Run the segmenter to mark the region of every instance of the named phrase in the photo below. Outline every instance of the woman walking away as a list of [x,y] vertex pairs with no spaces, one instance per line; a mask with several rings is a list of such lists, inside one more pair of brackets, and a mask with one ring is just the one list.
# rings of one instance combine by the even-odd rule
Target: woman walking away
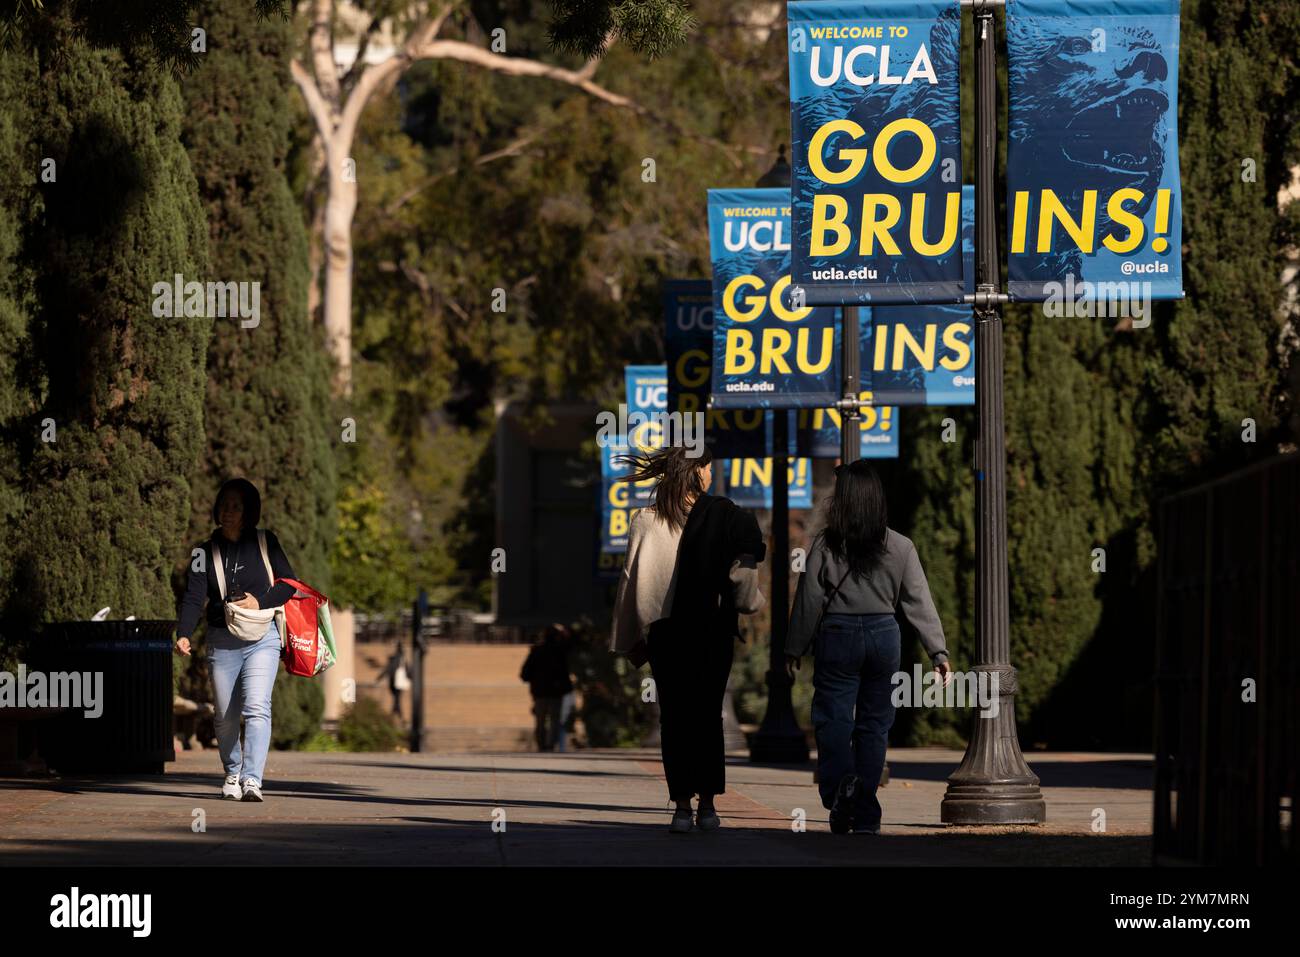
[[[206,639],[212,675],[219,754],[226,773],[221,795],[229,800],[262,801],[263,774],[271,737],[271,711],[272,691],[280,658],[281,636],[274,617],[249,631],[248,620],[260,617],[245,613],[235,635],[227,624],[226,602],[243,611],[280,608],[295,592],[294,586],[282,583],[272,587],[273,580],[297,578],[274,534],[257,529],[262,504],[256,486],[244,479],[230,479],[220,487],[211,515],[218,526],[209,539],[196,547],[204,553],[200,572],[191,567],[179,614],[177,650],[184,655],[192,654],[191,636],[206,606]],[[240,717],[244,718],[244,740],[241,748]]]
[[694,825],[705,832],[721,827],[713,800],[726,789],[722,705],[732,662],[735,639],[739,636],[738,613],[752,614],[762,609],[765,600],[758,589],[758,563],[764,559],[765,546],[755,518],[726,498],[706,494],[712,480],[711,455],[706,449],[694,459],[681,447],[667,447],[657,451],[626,456],[631,468],[630,482],[657,479],[653,506],[640,510],[630,522],[628,549],[616,600],[611,648],[639,665],[650,661],[660,711],[662,758],[670,797],[676,806],[669,831],[682,834],[692,830],[692,796],[700,797]]
[[830,810],[831,831],[879,834],[882,812],[876,793],[885,760],[888,733],[896,717],[891,697],[893,675],[900,669],[901,636],[894,612],[901,609],[947,684],[949,667],[942,628],[913,542],[887,526],[886,498],[876,470],[864,459],[839,468],[824,530],[815,537],[797,591],[786,645],[788,674],[793,678],[801,657],[811,646],[815,661],[812,712],[818,752],[818,781],[823,805]]

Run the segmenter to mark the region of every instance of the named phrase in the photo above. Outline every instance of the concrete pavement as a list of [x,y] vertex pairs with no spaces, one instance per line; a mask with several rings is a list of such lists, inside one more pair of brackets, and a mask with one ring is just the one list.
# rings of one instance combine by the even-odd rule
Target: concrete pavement
[[[1049,818],[1043,828],[949,829],[938,821],[945,781],[960,759],[960,752],[936,749],[890,749],[891,783],[880,792],[885,824],[880,837],[831,835],[812,780],[812,768],[751,766],[742,754],[728,760],[728,793],[717,801],[724,828],[715,834],[668,835],[670,808],[657,751],[614,750],[548,754],[375,754],[271,752],[263,804],[224,803],[219,797],[221,778],[215,751],[182,752],[165,776],[50,780],[0,779],[0,865],[249,864],[354,865],[955,865],[1145,865],[1150,863],[1152,800],[1150,755],[1032,753],[1026,757],[1042,782]],[[794,829],[799,808],[806,812],[806,831]],[[1105,814],[1105,831],[1094,830],[1099,811]]]

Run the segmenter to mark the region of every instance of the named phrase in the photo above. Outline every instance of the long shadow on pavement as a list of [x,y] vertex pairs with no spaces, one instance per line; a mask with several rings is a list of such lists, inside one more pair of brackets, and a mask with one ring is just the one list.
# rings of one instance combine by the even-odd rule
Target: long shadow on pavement
[[31,847],[0,851],[4,866],[53,866],[190,865],[213,866],[302,865],[416,866],[585,865],[618,866],[764,866],[817,865],[900,866],[981,866],[1024,865],[1143,866],[1150,863],[1150,838],[1021,833],[840,836],[819,829],[797,834],[786,828],[735,828],[712,834],[669,835],[662,824],[638,824],[614,820],[556,823],[510,822],[505,833],[494,833],[487,814],[480,823],[434,817],[410,817],[372,824],[275,823],[210,821],[207,833],[192,834],[186,827],[173,837],[151,836],[137,840],[76,841],[63,838],[24,841]]

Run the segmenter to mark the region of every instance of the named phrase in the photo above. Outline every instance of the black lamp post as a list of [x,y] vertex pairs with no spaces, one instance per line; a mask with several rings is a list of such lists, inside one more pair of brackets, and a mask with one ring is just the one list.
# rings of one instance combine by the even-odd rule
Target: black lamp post
[[[750,755],[752,762],[805,764],[809,758],[807,741],[794,716],[791,693],[792,684],[784,669],[784,651],[789,612],[789,578],[790,572],[788,475],[789,411],[782,409],[773,412],[772,495],[772,549],[769,558],[771,573],[769,667],[766,676],[768,695],[766,712],[752,743]],[[773,165],[755,184],[761,188],[790,188],[792,175],[783,144]]]
[[976,608],[977,672],[996,674],[999,680],[997,717],[974,719],[974,729],[961,765],[950,777],[941,808],[941,821],[951,824],[1036,824],[1045,821],[1045,806],[1037,778],[1026,764],[1018,742],[1015,717],[1016,671],[1010,663],[1003,389],[1003,344],[999,304],[1007,299],[1000,291],[994,200],[994,172],[996,141],[996,66],[994,8],[1006,0],[962,0],[962,6],[973,8],[975,32],[976,292],[974,297],[976,380]]

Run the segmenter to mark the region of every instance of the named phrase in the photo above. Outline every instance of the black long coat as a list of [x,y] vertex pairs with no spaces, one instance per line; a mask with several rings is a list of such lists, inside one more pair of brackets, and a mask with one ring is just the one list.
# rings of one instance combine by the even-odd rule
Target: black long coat
[[678,569],[670,619],[675,626],[693,630],[701,627],[713,634],[739,635],[738,613],[734,605],[729,575],[732,563],[741,555],[750,555],[760,562],[764,559],[766,547],[756,519],[753,515],[727,498],[703,494],[694,503],[683,530],[678,550]]

